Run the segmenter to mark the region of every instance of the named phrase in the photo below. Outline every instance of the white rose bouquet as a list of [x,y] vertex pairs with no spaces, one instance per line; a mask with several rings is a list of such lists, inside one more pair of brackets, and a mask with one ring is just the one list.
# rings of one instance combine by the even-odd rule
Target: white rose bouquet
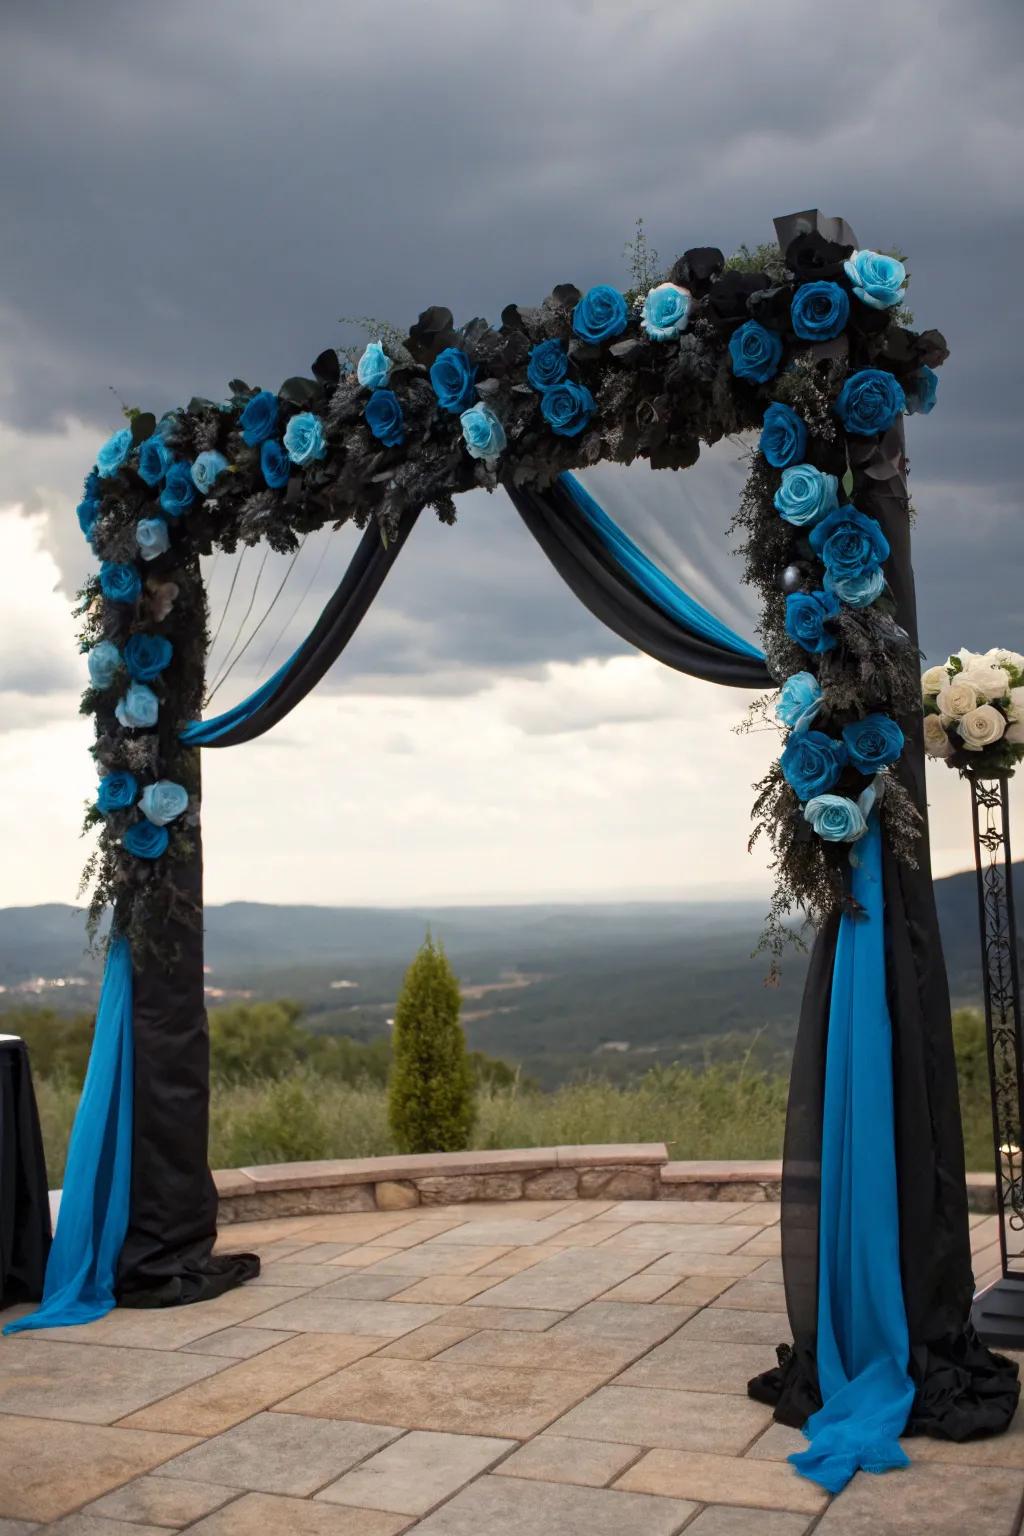
[[983,654],[962,649],[942,664],[928,668],[922,675],[925,750],[929,756],[945,760],[948,766],[983,778],[1011,775],[1024,756],[1024,655],[995,647]]

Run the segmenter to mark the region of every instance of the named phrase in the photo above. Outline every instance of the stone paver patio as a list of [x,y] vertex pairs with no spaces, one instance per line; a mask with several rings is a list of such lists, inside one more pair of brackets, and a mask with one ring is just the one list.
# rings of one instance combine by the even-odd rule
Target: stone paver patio
[[[778,1206],[766,1202],[542,1200],[274,1219],[227,1227],[222,1246],[262,1253],[261,1280],[206,1305],[159,1312],[117,1311],[96,1324],[0,1340],[0,1536],[46,1529],[67,1536],[148,1536],[185,1529],[213,1536],[581,1536],[886,1536],[1018,1536],[1024,1490],[1024,1423],[1001,1438],[963,1447],[935,1441],[909,1441],[910,1469],[880,1478],[862,1474],[834,1501],[794,1473],[784,1459],[803,1437],[772,1423],[769,1411],[745,1397],[747,1377],[774,1362],[774,1345],[788,1336],[779,1263]],[[981,1273],[991,1257],[994,1219],[976,1215],[973,1235]]]

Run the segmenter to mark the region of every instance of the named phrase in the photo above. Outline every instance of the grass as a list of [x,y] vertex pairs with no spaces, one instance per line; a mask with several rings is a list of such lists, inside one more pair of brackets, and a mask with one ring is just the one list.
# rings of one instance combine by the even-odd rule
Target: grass
[[[482,1080],[476,1095],[476,1118],[470,1145],[476,1149],[648,1141],[666,1141],[672,1159],[764,1159],[781,1157],[788,1085],[785,1074],[756,1070],[748,1058],[698,1068],[679,1065],[656,1068],[622,1086],[596,1077],[544,1092],[515,1080]],[[287,1161],[376,1156],[398,1151],[388,1124],[386,1087],[377,1074],[352,1081],[324,1075],[323,1065],[310,1061],[282,1074],[246,1081],[215,1079],[211,1104],[210,1162],[215,1169]],[[967,1168],[992,1169],[992,1143],[983,1019],[975,1010],[961,1010],[954,1016]],[[36,1081],[51,1186],[61,1184],[68,1137],[80,1090],[69,1073],[59,1072]]]
[[[471,1147],[484,1149],[606,1142],[666,1141],[673,1158],[775,1157],[780,1154],[785,1114],[786,1080],[732,1065],[698,1071],[677,1067],[656,1069],[625,1088],[595,1078],[547,1093],[515,1086],[480,1090]],[[210,1162],[216,1168],[285,1161],[382,1155],[397,1151],[388,1123],[386,1089],[374,1083],[350,1084],[321,1078],[301,1068],[287,1077],[250,1083],[214,1085],[211,1106]],[[58,1077],[38,1081],[37,1092],[51,1185],[61,1183],[68,1136],[79,1089]]]

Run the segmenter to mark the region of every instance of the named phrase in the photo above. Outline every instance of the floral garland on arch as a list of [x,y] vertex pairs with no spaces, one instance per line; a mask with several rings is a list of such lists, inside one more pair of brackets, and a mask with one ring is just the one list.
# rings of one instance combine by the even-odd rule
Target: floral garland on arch
[[929,757],[945,760],[949,767],[980,778],[1011,776],[1024,756],[1024,654],[996,647],[982,654],[963,648],[944,663],[925,669],[921,681],[924,716],[924,746]]
[[884,435],[904,411],[931,411],[946,344],[938,331],[914,332],[903,305],[907,271],[898,258],[837,243],[806,227],[781,251],[726,261],[718,248],[691,248],[645,291],[560,284],[538,308],[507,306],[497,327],[476,319],[457,329],[449,309],[428,308],[403,340],[371,341],[355,363],[333,347],[275,392],[234,380],[224,401],[197,399],[159,419],[138,411],[101,447],[76,515],[101,565],[80,596],[90,684],[81,707],[95,718],[99,792],[85,819],[100,835],[84,879],[93,884],[92,921],[111,903],[133,945],[154,945],[164,918],[188,903],[175,878],[198,817],[198,757],[179,743],[179,730],[201,712],[207,633],[199,555],[262,541],[287,552],[317,526],[376,521],[387,540],[410,509],[432,506],[444,523],[455,521],[454,496],[475,487],[550,486],[560,473],[608,460],[682,470],[724,435],[761,430],[736,522],[743,532],[746,575],[763,599],[760,630],[787,738],[779,761],[758,788],[754,829],[771,840],[777,883],[767,938],[777,948],[794,907],[817,920],[843,898],[850,851],[878,799],[893,846],[912,859],[916,814],[890,772],[904,745],[896,717],[918,705],[916,656],[895,621],[883,568],[889,550],[879,524],[851,505],[847,441]]

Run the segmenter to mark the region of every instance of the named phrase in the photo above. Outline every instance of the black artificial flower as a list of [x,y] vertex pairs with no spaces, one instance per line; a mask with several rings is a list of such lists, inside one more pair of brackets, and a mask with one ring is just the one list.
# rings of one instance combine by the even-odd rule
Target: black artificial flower
[[785,263],[798,282],[825,280],[838,280],[844,278],[844,262],[852,253],[854,247],[839,244],[829,240],[816,231],[812,230],[796,236],[787,247],[785,253]]
[[720,249],[712,247],[688,249],[674,264],[669,275],[671,281],[687,288],[696,297],[703,297],[724,269],[724,255]]

